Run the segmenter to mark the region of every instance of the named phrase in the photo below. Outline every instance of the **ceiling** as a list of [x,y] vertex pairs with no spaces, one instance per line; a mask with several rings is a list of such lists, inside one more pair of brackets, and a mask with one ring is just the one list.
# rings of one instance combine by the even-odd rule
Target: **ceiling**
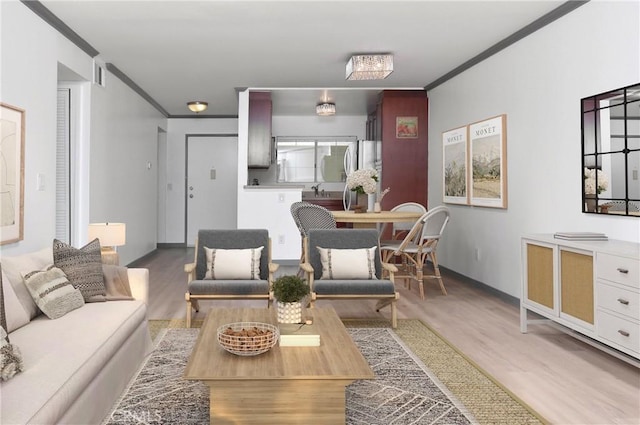
[[[116,0],[80,1],[40,0],[42,4],[99,52],[98,61],[112,64],[143,90],[171,116],[190,115],[185,103],[192,100],[207,101],[210,107],[205,114],[215,116],[238,115],[237,89],[246,87],[276,89],[273,93],[274,115],[310,115],[315,113],[315,105],[322,100],[335,101],[338,114],[365,115],[381,89],[421,89],[561,5],[564,1],[288,1],[155,1],[151,0],[121,1]],[[387,79],[375,81],[345,81],[345,63],[355,53],[393,53],[395,70]]]

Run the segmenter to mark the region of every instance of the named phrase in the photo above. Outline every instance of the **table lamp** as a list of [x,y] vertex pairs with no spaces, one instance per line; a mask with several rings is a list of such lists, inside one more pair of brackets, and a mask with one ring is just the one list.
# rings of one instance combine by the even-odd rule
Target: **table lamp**
[[126,227],[126,223],[115,223],[110,222],[106,223],[89,223],[88,236],[89,241],[93,240],[97,238],[100,240],[102,260],[104,264],[110,264],[119,265],[119,256],[116,250],[116,246],[121,246],[125,244]]

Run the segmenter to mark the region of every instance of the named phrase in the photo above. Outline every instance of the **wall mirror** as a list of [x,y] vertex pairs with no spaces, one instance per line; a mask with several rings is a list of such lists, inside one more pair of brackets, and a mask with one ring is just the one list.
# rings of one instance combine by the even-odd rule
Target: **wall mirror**
[[640,216],[640,83],[634,85],[587,97],[581,100],[582,126],[583,212],[588,213]]

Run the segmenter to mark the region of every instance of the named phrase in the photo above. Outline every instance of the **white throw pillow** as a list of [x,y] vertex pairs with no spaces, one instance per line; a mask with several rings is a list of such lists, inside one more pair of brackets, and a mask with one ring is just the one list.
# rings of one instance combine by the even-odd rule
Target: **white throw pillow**
[[220,280],[256,280],[260,279],[260,264],[263,247],[244,249],[214,249],[204,246],[207,262],[207,270],[205,275],[205,279]]
[[4,309],[6,317],[7,332],[11,333],[13,331],[25,325],[30,322],[30,313],[26,311],[16,294],[11,283],[10,283],[3,270],[2,271],[2,288],[4,296]]
[[8,256],[2,258],[2,269],[5,273],[24,309],[28,312],[31,320],[41,313],[23,282],[23,275],[34,270],[41,270],[54,263],[53,258],[53,253],[51,248],[45,248],[38,251],[16,256]]
[[341,279],[352,279],[356,280],[361,279],[377,279],[375,272],[375,258],[377,246],[369,248],[351,249],[345,249],[325,248],[317,247],[319,252],[322,265],[322,275],[320,279],[330,280]]

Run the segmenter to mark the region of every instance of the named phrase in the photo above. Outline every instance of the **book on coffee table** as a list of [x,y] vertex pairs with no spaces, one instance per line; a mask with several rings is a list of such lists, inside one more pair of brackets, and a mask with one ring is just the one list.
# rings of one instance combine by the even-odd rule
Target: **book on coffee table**
[[278,325],[280,334],[279,345],[282,346],[320,346],[320,336],[318,331],[313,324],[281,324]]

